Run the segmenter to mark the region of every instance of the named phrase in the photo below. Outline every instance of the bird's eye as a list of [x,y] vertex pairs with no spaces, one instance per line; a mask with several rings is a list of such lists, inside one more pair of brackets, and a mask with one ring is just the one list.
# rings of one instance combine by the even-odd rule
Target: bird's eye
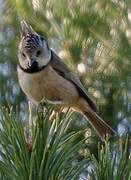
[[37,57],[41,55],[41,51],[39,49],[36,53],[36,55]]
[[22,56],[25,57],[26,57],[25,53],[22,52]]
[[40,38],[42,41],[46,39],[45,38],[41,36]]

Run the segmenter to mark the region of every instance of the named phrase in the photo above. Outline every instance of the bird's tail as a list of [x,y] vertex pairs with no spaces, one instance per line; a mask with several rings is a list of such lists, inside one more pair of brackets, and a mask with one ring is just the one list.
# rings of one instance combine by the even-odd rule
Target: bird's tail
[[89,121],[96,131],[98,135],[99,135],[102,140],[104,140],[104,139],[108,134],[109,138],[111,136],[116,136],[116,132],[105,122],[104,121],[97,113],[90,109],[87,111],[83,112],[86,117],[87,117]]

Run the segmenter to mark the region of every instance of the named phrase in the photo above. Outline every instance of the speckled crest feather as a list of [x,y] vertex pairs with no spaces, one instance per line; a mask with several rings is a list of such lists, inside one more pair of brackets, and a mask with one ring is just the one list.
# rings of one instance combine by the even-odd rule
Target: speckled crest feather
[[33,51],[33,50],[41,45],[40,43],[41,43],[39,36],[33,29],[31,26],[26,23],[26,21],[22,20],[24,21],[21,21],[22,37],[22,44],[23,48],[27,50],[28,51]]
[[28,35],[24,37],[23,40],[22,44],[23,48],[24,48],[28,50],[33,50],[38,47],[40,46],[40,41],[38,35],[34,34],[26,34]]

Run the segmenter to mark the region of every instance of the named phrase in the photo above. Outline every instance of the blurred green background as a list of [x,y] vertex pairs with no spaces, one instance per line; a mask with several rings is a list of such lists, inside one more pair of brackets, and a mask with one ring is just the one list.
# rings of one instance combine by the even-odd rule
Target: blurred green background
[[[130,132],[131,128],[131,0],[60,0],[0,0],[0,106],[11,104],[12,106],[20,108],[21,115],[23,119],[27,120],[27,101],[25,96],[20,89],[18,82],[16,68],[18,59],[17,58],[17,49],[20,37],[20,21],[23,19],[30,23],[35,30],[48,38],[50,45],[72,70],[79,74],[81,80],[99,108],[99,111],[102,117],[121,135],[125,133]],[[78,121],[82,118],[80,115],[77,117]],[[81,122],[81,128],[83,125]]]
[[[19,110],[21,118],[27,122],[28,120],[28,100],[21,90],[19,86],[16,69],[18,60],[17,55],[17,51],[20,38],[20,21],[24,19],[39,33],[48,38],[50,47],[54,50],[71,69],[78,74],[80,78],[90,95],[96,103],[99,109],[100,114],[107,123],[118,132],[120,136],[131,133],[131,0],[0,0],[0,106],[10,107],[10,105]],[[72,124],[69,131],[75,130],[76,131],[88,128],[84,136],[87,138],[90,134],[90,126],[79,113],[74,113]],[[97,152],[97,139],[95,138],[90,140],[91,144],[87,141],[88,148],[83,151],[82,154],[86,154],[89,149],[99,160]],[[109,164],[112,164],[111,158],[115,156],[107,158],[110,150],[108,149],[106,158],[100,154],[101,169],[104,175],[106,170],[102,167],[107,167],[111,170]],[[118,171],[112,168],[112,172],[117,172],[119,178],[119,171],[125,174],[122,168],[127,169],[126,164],[128,164],[124,155],[123,157],[123,161],[118,156],[114,161],[119,161],[121,168],[117,165]],[[10,133],[10,124],[7,117],[5,117],[5,134],[8,129]],[[16,139],[16,145],[17,143],[17,136],[11,137]],[[5,141],[4,147],[6,147],[8,141]],[[78,143],[82,138],[81,136],[76,143]],[[40,145],[37,148],[39,154]],[[127,149],[130,151],[130,144]],[[95,132],[91,130],[91,135]],[[95,161],[96,166],[100,166]],[[15,156],[10,156],[14,159]],[[3,140],[1,139],[2,143],[4,144]],[[8,155],[8,152],[4,154]]]

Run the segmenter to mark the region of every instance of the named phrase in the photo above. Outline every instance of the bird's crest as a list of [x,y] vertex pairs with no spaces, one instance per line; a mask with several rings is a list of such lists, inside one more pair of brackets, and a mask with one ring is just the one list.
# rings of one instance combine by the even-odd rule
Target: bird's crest
[[29,26],[24,19],[23,21],[22,19],[21,23],[21,27],[22,33],[21,31],[22,37],[22,44],[23,48],[25,48],[29,50],[33,50],[35,48],[39,47],[41,42],[39,36],[33,29],[30,24]]
[[22,20],[21,23],[21,31],[22,29],[21,33],[22,31],[22,36],[26,36],[30,34],[30,35],[33,34],[37,34],[33,29],[30,24],[29,26],[25,20]]

